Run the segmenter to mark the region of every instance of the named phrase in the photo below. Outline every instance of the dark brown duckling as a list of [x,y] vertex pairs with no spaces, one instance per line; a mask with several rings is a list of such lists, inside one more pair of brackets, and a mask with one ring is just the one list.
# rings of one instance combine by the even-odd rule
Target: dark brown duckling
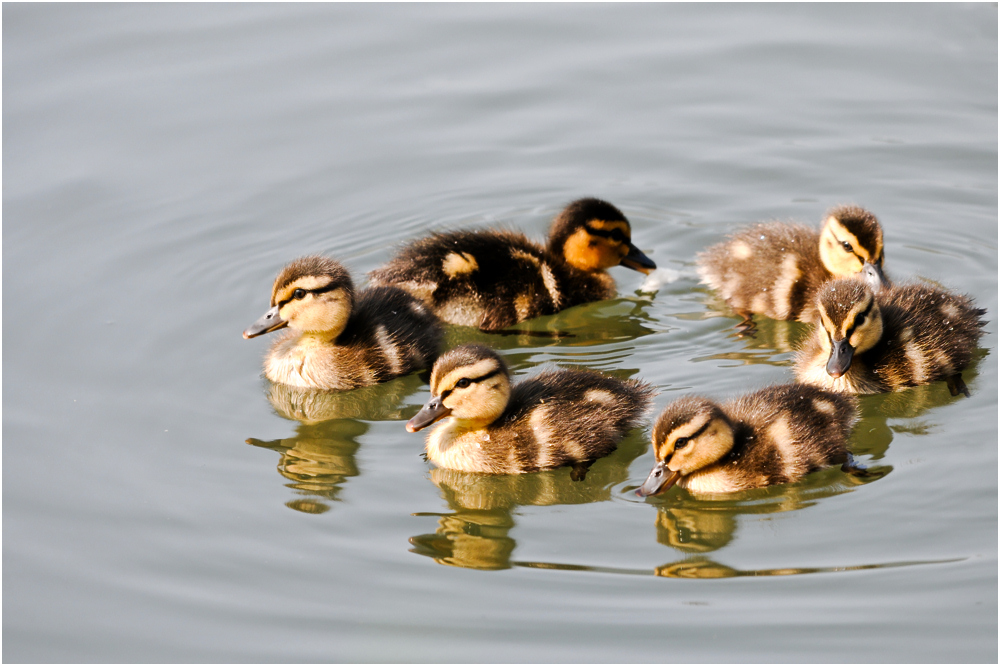
[[806,385],[788,384],[768,387],[720,405],[706,398],[684,397],[667,406],[656,421],[652,441],[657,462],[636,494],[641,496],[658,495],[676,484],[694,493],[725,493],[797,481],[812,471],[848,462],[847,443],[850,432],[858,418],[856,398]]
[[855,278],[831,281],[821,289],[816,300],[819,320],[814,331],[798,352],[795,369],[798,380],[833,390],[864,394],[888,392],[946,379],[953,395],[969,393],[960,373],[969,365],[985,324],[981,318],[987,311],[975,307],[971,298],[921,283],[900,285],[874,292],[866,280]]
[[271,310],[243,332],[244,338],[251,338],[286,327],[293,329],[274,342],[265,359],[264,374],[272,382],[307,388],[341,390],[373,385],[430,366],[437,357],[443,333],[437,318],[420,302],[401,290],[388,287],[366,289],[356,296],[350,275],[340,263],[321,256],[309,256],[292,261],[278,274],[272,289]]
[[617,294],[614,281],[605,271],[619,264],[646,274],[656,265],[631,242],[631,227],[626,217],[614,205],[598,199],[584,198],[569,204],[552,223],[547,246],[543,248],[520,233],[500,230],[462,231],[434,234],[405,246],[387,265],[370,273],[371,284],[396,286],[423,300],[443,321],[493,331],[536,317],[555,313],[578,304],[612,298]]
[[591,462],[612,452],[627,432],[636,426],[647,408],[653,391],[649,385],[635,380],[621,380],[595,372],[578,370],[546,371],[512,385],[506,364],[496,352],[480,345],[462,345],[443,354],[434,365],[431,377],[432,399],[406,424],[407,431],[416,432],[441,419],[447,418],[428,435],[426,447],[427,458],[437,466],[460,471],[496,474],[519,474],[574,465],[574,478],[581,478]]

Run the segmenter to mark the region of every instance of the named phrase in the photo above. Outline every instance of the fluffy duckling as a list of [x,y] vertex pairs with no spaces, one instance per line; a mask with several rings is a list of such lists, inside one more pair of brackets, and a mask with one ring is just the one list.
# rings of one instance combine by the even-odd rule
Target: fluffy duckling
[[575,305],[615,297],[615,282],[605,271],[610,267],[620,265],[648,274],[656,265],[632,243],[630,224],[621,211],[611,204],[595,198],[584,198],[569,204],[552,223],[547,244],[544,248],[519,233],[499,230],[461,231],[434,234],[404,247],[387,265],[369,274],[372,285],[396,285],[425,302],[443,321],[494,331],[537,316],[552,314]]
[[982,332],[984,310],[976,308],[968,297],[953,294],[933,286],[921,284],[902,285],[874,292],[868,282],[860,278],[833,280],[821,289],[816,300],[819,317],[817,327],[798,352],[795,370],[798,380],[830,389],[861,394],[888,392],[945,379],[953,395],[969,394],[960,372],[969,364]]
[[856,398],[801,384],[787,384],[768,387],[720,405],[702,397],[684,397],[667,406],[656,422],[652,439],[657,462],[636,494],[641,497],[662,493],[676,484],[695,493],[725,493],[796,481],[812,471],[848,461],[847,438],[858,417]]
[[286,327],[292,330],[274,342],[265,359],[263,372],[272,382],[305,388],[341,390],[376,384],[430,366],[436,358],[442,338],[442,329],[436,318],[425,306],[405,292],[394,288],[369,288],[356,295],[351,277],[340,263],[326,257],[310,256],[294,260],[279,273],[273,285],[270,310],[244,331],[243,337],[248,339]]
[[873,214],[857,206],[842,206],[830,210],[820,232],[802,225],[777,222],[757,224],[731,235],[728,240],[707,249],[698,255],[698,270],[701,281],[719,292],[724,300],[744,318],[738,328],[747,331],[753,329],[752,314],[757,313],[779,320],[813,321],[816,314],[814,303],[817,290],[830,279],[862,273],[877,290],[889,284],[882,270],[884,259],[881,225]]
[[611,453],[625,434],[636,425],[647,408],[652,392],[650,385],[634,380],[623,381],[594,372],[575,370],[547,371],[511,386],[509,370],[501,357],[492,350],[478,345],[464,345],[446,352],[435,363],[431,376],[432,399],[405,425],[409,432],[416,432],[445,417],[450,417],[431,432],[427,439],[426,450],[428,459],[439,467],[463,471],[496,474],[518,474],[573,465],[573,479],[582,479],[592,461]]

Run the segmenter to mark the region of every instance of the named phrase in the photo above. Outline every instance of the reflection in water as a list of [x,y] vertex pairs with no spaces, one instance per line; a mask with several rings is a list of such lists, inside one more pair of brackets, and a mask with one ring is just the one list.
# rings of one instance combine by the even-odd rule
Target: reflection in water
[[735,515],[730,512],[716,511],[707,511],[670,507],[661,507],[656,514],[656,533],[658,542],[685,552],[698,553],[710,552],[726,546],[732,539],[736,528]]
[[811,326],[799,322],[775,320],[761,315],[754,315],[755,328],[753,334],[741,335],[735,326],[742,321],[742,317],[738,315],[712,291],[704,290],[704,303],[712,315],[731,318],[735,321],[729,335],[747,351],[743,353],[729,353],[707,356],[697,360],[707,360],[720,359],[741,360],[748,364],[761,363],[776,365],[790,365],[791,361],[786,358],[780,359],[771,358],[777,354],[790,354],[807,338],[811,330]]
[[368,420],[405,420],[401,407],[404,399],[418,390],[423,383],[418,375],[411,375],[377,385],[345,391],[326,391],[302,388],[268,382],[268,400],[277,414],[287,419],[309,424],[341,418]]
[[629,478],[629,465],[646,449],[646,443],[640,434],[626,439],[613,454],[595,461],[583,481],[571,481],[569,468],[519,475],[487,475],[436,468],[431,471],[430,477],[454,513],[442,514],[421,513],[417,516],[438,516],[438,527],[435,533],[411,537],[412,552],[432,558],[440,564],[485,570],[507,569],[512,566],[511,557],[517,543],[508,534],[515,524],[512,512],[519,506],[543,506],[590,503],[610,500],[613,486],[623,483]]
[[[971,399],[962,395],[952,396],[944,381],[914,387],[895,392],[881,394],[860,396],[860,407],[861,417],[853,432],[851,449],[854,454],[868,456],[875,460],[881,459],[886,453],[895,433],[904,433],[915,436],[923,436],[935,431],[940,424],[929,420],[916,418],[929,414],[934,408]],[[978,374],[978,364],[986,354],[986,350],[979,350],[977,357],[963,373],[966,382],[972,389]]]
[[285,506],[301,512],[317,514],[327,512],[330,507],[327,501],[336,501],[345,480],[360,474],[354,458],[359,447],[357,439],[369,430],[366,420],[404,420],[409,409],[401,403],[422,385],[419,377],[411,375],[378,385],[346,391],[318,391],[268,382],[268,398],[275,411],[282,417],[300,422],[293,437],[270,441],[248,438],[246,443],[273,450],[282,455],[277,467],[280,474],[290,481],[287,485],[303,497],[288,502]]
[[[485,332],[465,327],[450,327],[446,334],[445,349],[465,343],[482,344],[501,351],[521,349],[526,347],[539,348],[557,346],[560,350],[576,347],[586,347],[614,342],[624,342],[663,331],[665,326],[645,312],[651,302],[648,298],[636,297],[614,299],[578,305],[555,314],[518,323],[502,334]],[[525,331],[525,334],[517,334],[513,331]]]
[[968,558],[894,562],[875,564],[851,565],[832,567],[791,567],[785,568],[740,570],[716,562],[710,559],[701,557],[693,557],[659,566],[651,570],[522,561],[511,562],[513,566],[526,568],[609,574],[691,579],[713,579],[743,577],[760,577],[842,572],[955,563]]
[[645,499],[658,505],[655,523],[657,542],[685,553],[698,554],[710,552],[723,548],[733,540],[737,526],[737,516],[771,514],[803,509],[813,505],[820,499],[848,492],[857,486],[882,478],[892,470],[891,466],[873,466],[862,471],[846,473],[837,468],[817,472],[796,483],[717,495],[693,494],[681,488],[658,497]]
[[308,513],[324,513],[330,506],[321,500],[337,501],[343,483],[349,478],[359,474],[354,458],[359,447],[356,439],[369,430],[368,424],[350,419],[340,419],[316,424],[302,424],[296,427],[296,436],[280,440],[266,441],[250,438],[246,440],[248,444],[273,450],[282,455],[277,467],[279,473],[292,483],[285,484],[303,497],[286,503],[289,508]]
[[[931,384],[908,388],[900,391],[863,397],[862,402],[863,413],[876,413],[887,418],[900,419],[921,416],[933,408],[953,403],[976,399],[976,388],[975,381],[978,376],[978,365],[989,352],[984,349],[978,349],[970,365],[961,373],[973,396],[969,398],[962,395],[952,396],[945,381],[938,381]],[[918,431],[927,430],[937,424],[928,424],[927,426],[917,427]],[[906,428],[893,426],[893,430],[909,432]]]
[[416,536],[410,539],[411,552],[430,557],[440,564],[483,570],[494,570],[511,568],[510,559],[516,545],[515,540],[507,535],[515,523],[509,511],[497,509],[486,511],[466,510],[439,516],[438,527],[435,533]]

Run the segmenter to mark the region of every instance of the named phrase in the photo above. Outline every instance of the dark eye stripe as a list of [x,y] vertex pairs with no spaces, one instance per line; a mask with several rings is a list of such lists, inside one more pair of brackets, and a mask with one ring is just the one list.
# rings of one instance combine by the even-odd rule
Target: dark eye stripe
[[[305,293],[320,294],[325,293],[339,288],[336,282],[329,282],[327,285],[313,289],[302,289]],[[279,308],[290,302],[294,298],[288,298],[278,303]]]
[[[494,376],[495,376],[501,372],[501,368],[497,368],[477,378],[462,378],[466,379],[472,383],[478,383]],[[440,397],[442,400],[451,394],[454,389],[450,389],[441,393]]]
[[610,238],[618,242],[629,242],[630,240],[620,229],[606,230],[597,229],[586,224],[585,227],[590,234],[596,236],[604,238]]
[[[677,438],[680,439],[687,439],[690,443],[690,441],[695,439],[702,434],[712,423],[713,419],[709,419],[695,432],[683,438]],[[676,439],[675,441],[675,447],[676,445]]]
[[869,303],[865,310],[859,313],[855,316],[854,321],[849,329],[845,332],[845,338],[849,339],[853,333],[856,327],[858,319],[867,317],[871,311],[874,305],[874,298]]

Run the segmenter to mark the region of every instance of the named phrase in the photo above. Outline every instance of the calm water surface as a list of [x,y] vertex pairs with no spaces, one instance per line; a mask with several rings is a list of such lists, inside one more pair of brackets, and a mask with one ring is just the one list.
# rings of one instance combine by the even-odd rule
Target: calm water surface
[[[3,9],[4,325],[3,622],[6,661],[997,661],[997,5],[781,6],[673,5],[5,5]],[[931,279],[975,297],[990,312],[981,354],[966,376],[973,397],[952,399],[943,384],[867,399],[851,448],[877,474],[865,484],[831,469],[796,484],[712,499],[677,491],[643,502],[630,493],[652,466],[647,429],[636,431],[580,484],[565,469],[517,478],[485,477],[434,469],[421,459],[422,439],[402,427],[429,395],[417,376],[334,397],[272,389],[259,376],[266,341],[243,341],[239,333],[265,310],[274,273],[295,255],[322,251],[344,260],[358,280],[389,258],[394,243],[437,229],[509,224],[540,239],[562,205],[585,194],[609,199],[630,216],[637,244],[676,278],[648,294],[640,274],[614,268],[621,297],[532,322],[533,328],[571,331],[572,338],[498,337],[452,327],[448,342],[485,341],[501,347],[519,376],[546,364],[586,366],[649,381],[661,389],[655,408],[688,391],[723,396],[791,378],[789,363],[801,326],[764,322],[755,341],[734,337],[736,318],[693,279],[694,254],[736,227],[762,219],[793,219],[817,224],[828,207],[852,201],[876,211],[884,225],[890,275]]]

